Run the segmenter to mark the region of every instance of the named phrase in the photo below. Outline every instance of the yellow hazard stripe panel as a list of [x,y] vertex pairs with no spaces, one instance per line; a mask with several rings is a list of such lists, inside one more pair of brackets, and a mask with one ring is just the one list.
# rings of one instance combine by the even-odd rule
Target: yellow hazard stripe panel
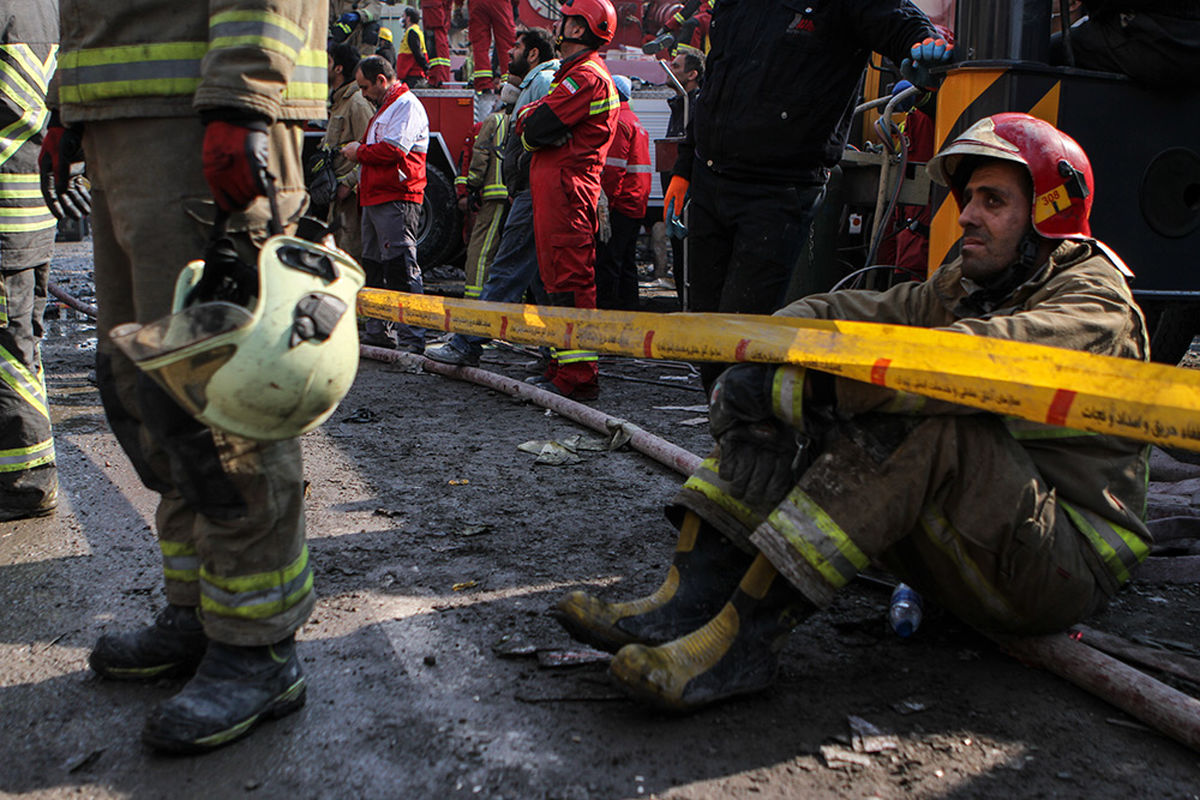
[[545,307],[461,300],[367,288],[358,295],[359,314],[428,328],[531,344],[637,357],[718,362],[791,363],[852,379],[1041,423],[1200,450],[1200,371],[960,333],[873,323],[724,314],[658,314]]

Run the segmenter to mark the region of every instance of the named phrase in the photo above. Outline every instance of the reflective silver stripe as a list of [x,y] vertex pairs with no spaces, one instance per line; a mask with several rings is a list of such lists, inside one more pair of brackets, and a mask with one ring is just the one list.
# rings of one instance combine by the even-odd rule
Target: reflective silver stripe
[[48,439],[31,446],[0,451],[0,473],[23,471],[41,465],[51,463],[55,460],[55,453],[52,439]]
[[558,350],[556,354],[556,361],[560,364],[578,363],[595,361],[599,360],[596,351],[572,350]]
[[619,158],[610,158],[612,157],[606,159],[605,164],[609,166],[625,168],[627,165],[627,160]]
[[49,420],[49,416],[44,388],[38,378],[32,374],[24,364],[5,348],[0,345],[0,380],[7,384],[42,416]]
[[805,383],[805,368],[792,365],[786,365],[776,368],[772,381],[772,403],[774,416],[799,430],[803,428],[803,391]]
[[66,83],[83,85],[87,84],[126,83],[137,81],[192,79],[199,81],[201,58],[154,60],[139,62],[109,63],[60,69],[60,80]]
[[652,171],[651,165],[647,164],[636,164],[634,165],[630,165],[626,167],[626,173],[651,173]]
[[212,49],[242,46],[257,46],[283,53],[294,61],[306,41],[305,33],[297,26],[282,18],[264,19],[254,12],[229,12],[214,16],[210,21],[209,34]]
[[299,574],[289,581],[271,588],[233,593],[225,591],[212,583],[212,576],[203,569],[200,570],[201,584],[201,604],[203,609],[231,616],[259,619],[281,613],[292,607],[311,591],[312,573],[311,567],[306,566]]
[[682,489],[696,491],[734,518],[747,530],[752,530],[759,525],[761,518],[747,505],[720,488],[724,484],[719,477],[719,461],[714,458],[707,458],[702,461],[700,466],[687,478]]
[[799,488],[794,488],[788,495],[769,515],[765,523],[776,531],[834,588],[842,588],[869,564],[869,559],[831,517],[815,501]]
[[1104,562],[1106,566],[1120,584],[1129,580],[1131,570],[1143,561],[1149,554],[1149,546],[1134,533],[1090,511],[1076,507],[1059,497],[1059,504],[1063,507],[1071,521],[1085,536]]

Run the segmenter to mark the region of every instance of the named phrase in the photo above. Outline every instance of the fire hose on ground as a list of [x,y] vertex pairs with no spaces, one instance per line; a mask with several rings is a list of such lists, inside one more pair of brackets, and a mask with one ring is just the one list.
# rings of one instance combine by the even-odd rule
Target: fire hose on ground
[[[1195,751],[1200,751],[1200,700],[1165,684],[1084,642],[1083,638],[1098,639],[1084,627],[1072,634],[1065,633],[1038,637],[992,637],[1000,648],[1024,663],[1050,671],[1102,699]],[[432,373],[469,381],[537,404],[607,436],[619,431],[629,436],[629,446],[683,475],[688,475],[699,465],[701,458],[625,420],[621,420],[577,402],[484,369],[444,365],[418,355],[363,345],[359,349],[366,358],[412,367],[419,366]],[[96,308],[80,301],[52,282],[49,292],[68,306],[94,317]],[[574,331],[568,321],[566,331],[543,330],[541,340],[517,339],[525,343],[561,344],[564,338],[571,342]],[[444,330],[451,330],[451,308],[440,308],[440,320],[427,314],[409,314],[407,321],[426,325],[429,319],[446,322]],[[369,316],[405,321],[403,306],[396,302],[392,314],[381,314],[368,302]],[[653,357],[651,337],[645,338],[645,352],[636,354]],[[524,313],[535,317],[552,309],[525,308]],[[634,314],[641,319],[658,315]]]

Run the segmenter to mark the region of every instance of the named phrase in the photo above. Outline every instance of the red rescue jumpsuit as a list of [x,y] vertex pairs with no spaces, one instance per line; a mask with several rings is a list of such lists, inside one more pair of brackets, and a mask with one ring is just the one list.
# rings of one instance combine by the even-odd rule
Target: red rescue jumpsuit
[[[596,308],[594,237],[598,229],[597,206],[601,189],[601,173],[618,125],[619,98],[609,73],[596,51],[585,51],[563,61],[545,98],[525,106],[518,114],[515,130],[526,149],[533,152],[530,167],[530,183],[534,213],[534,232],[542,281],[553,305],[580,308]],[[595,387],[598,373],[597,354],[589,351],[558,351],[546,375],[563,394],[571,395],[579,386]]]
[[[515,42],[515,29],[512,4],[510,0],[470,0],[469,32],[474,64],[473,78],[475,91],[493,91],[497,88],[496,79],[507,74],[510,50]],[[499,75],[493,75],[492,69],[491,48],[494,39]]]
[[600,308],[638,310],[639,300],[636,261],[636,246],[637,236],[646,213],[651,187],[651,164],[649,154],[649,136],[627,101],[621,103],[616,134],[607,156],[601,179],[603,191],[608,199],[611,235],[608,241],[598,243],[596,269],[597,303]]
[[451,67],[448,35],[451,17],[451,0],[421,0],[420,6],[429,60],[428,82],[431,87],[436,88],[451,78]]

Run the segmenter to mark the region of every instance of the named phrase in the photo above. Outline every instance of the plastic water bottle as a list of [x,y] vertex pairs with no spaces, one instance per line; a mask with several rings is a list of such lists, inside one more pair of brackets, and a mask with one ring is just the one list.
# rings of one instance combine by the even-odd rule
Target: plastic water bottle
[[920,594],[905,583],[898,583],[891,596],[889,611],[889,621],[892,628],[899,637],[906,638],[912,635],[918,628],[922,620],[923,602]]

